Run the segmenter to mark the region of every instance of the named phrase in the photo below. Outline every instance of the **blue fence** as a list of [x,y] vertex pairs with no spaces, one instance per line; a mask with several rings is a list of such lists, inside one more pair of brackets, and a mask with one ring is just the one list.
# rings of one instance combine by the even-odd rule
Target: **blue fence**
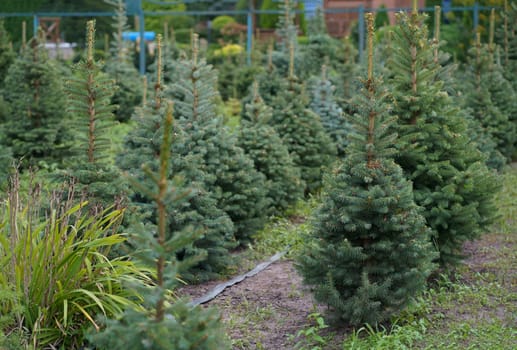
[[[251,57],[253,30],[253,18],[258,15],[265,14],[281,14],[284,12],[277,10],[258,10],[252,7],[252,0],[249,8],[245,10],[231,10],[185,11],[143,11],[141,4],[141,0],[132,0],[128,2],[127,14],[139,17],[139,37],[145,37],[145,17],[168,16],[194,16],[245,15],[247,19],[247,40],[246,45],[247,59],[248,65],[251,61]],[[322,12],[326,14],[358,13],[359,48],[359,59],[363,59],[365,44],[365,30],[364,14],[368,12],[389,12],[410,11],[410,8],[382,8],[372,9],[362,6],[355,8],[342,8],[326,9]],[[24,12],[10,13],[0,12],[0,17],[32,17],[34,29],[35,33],[39,25],[39,17],[97,17],[114,16],[115,14],[111,12],[38,12],[30,13]],[[473,6],[467,7],[447,7],[446,12],[472,12],[473,24],[473,30],[476,31],[479,25],[480,11],[490,10],[493,8],[481,6],[476,2]],[[146,65],[145,46],[145,41],[140,39],[139,62],[139,69],[141,74],[144,74]],[[154,0],[143,0],[162,5],[170,5],[174,3],[170,1],[166,2]],[[418,9],[422,12],[434,12],[435,8],[427,7]],[[309,14],[309,11],[304,11],[296,10],[297,14]],[[225,0],[226,2],[235,3],[235,0]]]

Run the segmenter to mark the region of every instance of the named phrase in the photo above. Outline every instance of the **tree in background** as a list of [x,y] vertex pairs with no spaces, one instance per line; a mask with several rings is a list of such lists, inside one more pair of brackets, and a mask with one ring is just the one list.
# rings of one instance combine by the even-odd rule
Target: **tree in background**
[[495,62],[493,43],[481,45],[479,33],[478,40],[475,46],[469,50],[469,56],[468,65],[466,70],[467,82],[467,88],[464,89],[465,97],[464,102],[466,107],[471,109],[473,118],[479,123],[484,133],[494,141],[499,151],[506,157],[510,159],[515,149],[516,131],[515,123],[510,120],[517,112],[517,104],[512,86],[503,76],[502,67]]
[[13,52],[12,44],[9,33],[6,30],[4,26],[4,21],[0,19],[0,84],[4,81],[6,75],[9,67],[14,60],[15,56],[14,50]]
[[[203,158],[199,155],[189,154],[188,136],[178,123],[173,126],[174,136],[171,140],[168,171],[171,177],[167,180],[173,182],[174,176],[182,178],[182,182],[175,185],[178,191],[188,190],[192,193],[185,201],[168,201],[166,207],[167,212],[173,214],[168,218],[167,233],[178,232],[194,226],[202,235],[179,251],[169,253],[172,259],[184,260],[200,254],[204,258],[182,272],[182,278],[191,281],[198,281],[218,277],[232,261],[228,249],[235,247],[234,228],[231,220],[225,212],[218,207],[214,195],[208,192],[205,184],[208,180],[215,181],[212,176],[204,171]],[[137,126],[127,135],[123,152],[118,155],[117,162],[120,168],[131,175],[131,177],[148,188],[153,183],[140,166],[146,163],[148,168],[154,171],[158,171],[161,140],[158,135],[163,135],[165,107],[163,101],[163,85],[161,36],[159,34],[157,51],[156,72],[154,87],[154,97],[144,108],[138,108],[132,119]],[[131,222],[148,222],[153,225],[157,225],[157,218],[152,209],[153,201],[140,193],[136,187],[130,195]]]
[[393,112],[400,118],[395,127],[400,137],[397,143],[398,153],[396,159],[414,185],[415,202],[425,208],[424,213],[428,225],[433,229],[432,238],[440,253],[440,262],[446,266],[461,259],[463,243],[476,237],[491,224],[495,215],[493,196],[497,192],[498,186],[491,171],[486,168],[483,156],[468,137],[466,122],[443,87],[443,82],[439,77],[441,70],[440,65],[434,61],[434,43],[429,40],[424,15],[417,13],[416,4],[411,14],[402,13],[398,15],[398,25],[393,34],[393,54],[388,66],[392,71],[389,83],[395,103]]
[[125,122],[129,120],[134,111],[134,107],[140,104],[142,96],[142,84],[138,72],[133,64],[133,52],[131,46],[122,39],[122,32],[130,30],[127,23],[126,8],[123,0],[103,0],[107,3],[112,6],[115,13],[113,26],[113,39],[109,56],[106,63],[105,70],[109,75],[115,81],[117,88],[112,97],[112,103],[118,106],[115,115],[118,121]]
[[62,79],[54,62],[49,59],[41,38],[36,37],[30,40],[26,48],[21,51],[19,55],[10,66],[4,81],[3,97],[10,112],[1,126],[3,135],[1,142],[3,146],[11,149],[14,158],[22,161],[22,167],[36,166],[44,168],[59,166],[68,155],[72,140],[69,121],[66,112],[66,102],[63,88]]
[[395,119],[390,112],[388,88],[373,74],[373,13],[367,15],[368,39],[368,73],[356,102],[361,110],[352,118],[355,130],[345,159],[327,179],[321,205],[315,213],[312,236],[298,260],[298,267],[304,277],[304,282],[313,288],[316,300],[331,307],[330,311],[337,321],[358,325],[368,323],[373,325],[388,319],[402,310],[418,292],[424,289],[426,280],[432,269],[431,260],[436,256],[429,239],[430,230],[426,226],[420,208],[414,203],[411,182],[406,179],[400,166],[395,163],[392,158],[396,151],[393,147],[397,135],[390,133]]
[[321,77],[314,77],[309,80],[310,102],[309,106],[311,110],[317,114],[320,118],[323,126],[332,139],[337,148],[337,152],[338,156],[344,156],[346,148],[348,144],[348,137],[351,130],[350,124],[348,123],[343,111],[336,102],[335,88],[328,78],[326,67],[324,64],[321,71]]
[[89,201],[89,206],[96,212],[111,206],[125,196],[125,189],[120,178],[120,174],[109,157],[111,149],[111,142],[108,132],[114,125],[114,117],[113,112],[115,107],[111,102],[116,87],[114,81],[106,74],[102,72],[103,65],[94,59],[94,38],[95,30],[93,21],[88,21],[87,26],[87,57],[74,66],[75,75],[67,82],[68,105],[68,112],[72,116],[77,140],[73,148],[75,152],[71,163],[66,171],[67,175],[73,178],[76,184],[75,190],[85,196]]
[[305,193],[313,193],[321,187],[322,174],[325,167],[330,167],[335,158],[336,152],[336,147],[322,125],[320,117],[309,109],[309,98],[305,91],[305,87],[299,79],[294,75],[294,48],[291,46],[290,55],[289,74],[287,78],[287,87],[279,91],[277,95],[272,99],[273,115],[270,122],[288,148],[295,165],[301,169],[301,175],[306,184]]
[[266,105],[260,96],[258,90],[258,85],[255,81],[253,88],[253,99],[246,105],[245,117],[241,119],[241,127],[239,131],[238,144],[254,162],[255,168],[266,176],[266,186],[267,196],[271,201],[274,211],[270,214],[280,214],[291,205],[303,197],[303,191],[305,186],[300,176],[300,169],[296,167],[291,158],[287,147],[283,143],[276,131],[268,123],[272,116],[272,109]]
[[180,124],[188,135],[186,142],[190,154],[196,154],[203,158],[202,168],[209,176],[205,183],[207,191],[213,194],[220,208],[224,210],[231,218],[236,228],[236,238],[242,243],[248,241],[253,233],[264,225],[269,204],[265,196],[265,177],[254,168],[253,162],[236,143],[236,137],[224,126],[222,117],[217,115],[215,101],[218,96],[216,71],[204,59],[200,59],[197,34],[193,41],[192,57],[188,59],[179,59],[177,67],[178,79],[167,92],[175,102],[175,106]]

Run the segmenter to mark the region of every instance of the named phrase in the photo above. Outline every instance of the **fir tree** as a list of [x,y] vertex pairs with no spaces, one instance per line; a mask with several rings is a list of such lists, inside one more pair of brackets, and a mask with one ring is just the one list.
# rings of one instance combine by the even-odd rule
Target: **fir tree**
[[328,178],[321,206],[314,215],[312,238],[299,258],[298,267],[303,274],[304,282],[314,288],[315,297],[319,302],[329,305],[336,320],[343,321],[356,325],[364,323],[377,324],[400,312],[417,293],[424,288],[426,279],[431,271],[434,254],[429,239],[429,230],[425,225],[425,221],[413,199],[411,182],[405,179],[402,169],[392,160],[395,150],[392,146],[397,136],[389,132],[395,119],[390,112],[387,88],[373,74],[373,14],[369,13],[367,17],[368,29],[368,73],[355,103],[362,108],[353,118],[355,129],[346,158]]
[[0,19],[0,83],[2,83],[7,73],[9,67],[14,60],[15,56],[10,39],[9,35],[4,26],[4,21]]
[[288,150],[276,132],[268,123],[272,115],[272,109],[265,104],[258,92],[258,83],[253,83],[253,99],[250,103],[246,105],[246,118],[242,119],[239,134],[238,144],[254,162],[255,168],[266,176],[266,185],[267,195],[276,211],[274,214],[278,214],[303,197],[303,190],[305,187],[300,177],[300,169],[295,166],[289,154]]
[[236,143],[236,137],[224,126],[222,117],[216,115],[216,109],[215,100],[218,96],[216,71],[203,59],[199,59],[197,36],[195,36],[192,58],[180,60],[177,67],[179,79],[170,87],[170,94],[173,96],[180,124],[188,135],[187,144],[190,153],[200,155],[203,160],[202,169],[211,177],[206,179],[206,187],[208,191],[214,194],[220,208],[224,210],[231,218],[236,228],[236,238],[242,243],[246,242],[252,233],[264,226],[268,205],[265,195],[265,177],[254,168],[253,162]]
[[68,175],[75,179],[77,186],[76,191],[85,193],[91,207],[107,208],[123,196],[124,188],[119,179],[120,175],[109,158],[111,147],[110,135],[106,132],[114,125],[113,112],[115,108],[110,101],[116,88],[114,82],[102,71],[103,65],[94,59],[94,42],[95,24],[92,20],[87,25],[87,56],[74,67],[75,74],[68,82],[67,86],[68,100],[68,112],[73,116],[78,143],[74,145],[75,155],[72,162],[67,171]]
[[[212,177],[203,171],[203,160],[201,156],[189,154],[188,137],[178,123],[174,123],[174,137],[170,144],[171,152],[169,166],[169,173],[175,176],[181,176],[183,180],[194,193],[187,200],[179,202],[172,201],[167,203],[167,212],[172,214],[169,219],[167,228],[168,232],[181,231],[192,226],[198,226],[202,236],[172,257],[183,260],[200,254],[206,257],[184,272],[183,278],[189,280],[203,280],[216,277],[233,261],[227,250],[235,246],[233,223],[227,214],[218,207],[213,195],[207,191],[205,183],[208,179],[215,181]],[[124,150],[118,157],[118,165],[140,183],[151,185],[152,179],[148,178],[141,168],[141,164],[145,164],[155,172],[159,167],[159,159],[161,140],[158,136],[163,134],[163,116],[165,112],[162,99],[163,90],[162,55],[161,39],[158,35],[158,43],[157,68],[154,89],[154,100],[146,106],[137,110],[133,117],[136,127],[127,135]],[[149,213],[152,201],[137,192],[130,195],[131,205],[136,207],[135,220],[145,219],[156,225],[156,217]],[[185,188],[178,185],[179,189]]]
[[305,87],[294,74],[294,48],[291,47],[289,75],[287,81],[287,87],[279,92],[272,101],[273,111],[271,123],[288,148],[295,165],[301,169],[301,175],[306,184],[306,193],[313,193],[321,187],[323,168],[330,166],[334,159],[336,152],[336,147],[325,130],[318,115],[309,109],[309,99],[305,91]]
[[114,7],[115,13],[113,27],[114,31],[113,36],[113,42],[110,56],[106,63],[105,70],[113,80],[114,79],[118,88],[113,95],[112,99],[112,103],[118,106],[115,115],[118,121],[124,122],[129,120],[134,110],[134,107],[140,104],[142,97],[142,93],[141,80],[137,71],[133,64],[132,49],[122,40],[122,32],[129,29],[127,22],[126,10],[125,5],[123,0],[103,0],[108,4]]
[[311,102],[309,106],[311,110],[320,116],[322,124],[327,132],[331,137],[337,148],[338,156],[343,156],[348,142],[348,135],[350,132],[351,127],[345,118],[343,111],[336,102],[335,93],[335,89],[332,83],[327,78],[326,66],[322,66],[322,70],[321,77],[318,78],[314,77],[309,81],[310,95]]
[[22,159],[23,167],[31,166],[52,167],[60,164],[68,155],[68,151],[72,142],[66,110],[65,94],[61,80],[54,62],[49,60],[47,52],[44,48],[42,38],[34,37],[20,53],[9,68],[4,81],[4,86],[9,88],[4,89],[3,93],[9,114],[2,126],[3,132],[2,145],[12,150],[12,154],[15,159]]
[[399,118],[396,128],[400,137],[397,146],[399,153],[396,159],[414,185],[415,202],[425,208],[424,215],[433,232],[433,240],[440,252],[440,260],[442,264],[454,263],[460,259],[463,243],[476,237],[492,222],[495,212],[493,197],[498,187],[493,175],[483,163],[483,156],[469,140],[466,129],[467,125],[448,95],[443,89],[443,83],[438,77],[440,66],[434,61],[433,46],[427,37],[427,28],[424,24],[425,15],[418,14],[415,3],[414,10],[410,15],[403,13],[398,16],[398,25],[393,34],[393,56],[388,65],[392,70],[390,83],[395,103],[394,111]]
[[128,309],[116,320],[107,320],[106,327],[102,332],[90,334],[89,339],[93,345],[103,349],[124,349],[137,350],[152,349],[156,350],[185,349],[225,349],[227,345],[217,315],[214,311],[191,306],[184,300],[178,300],[171,297],[171,293],[180,284],[178,276],[200,257],[193,257],[179,261],[173,254],[185,249],[196,240],[196,232],[190,228],[178,231],[169,231],[167,220],[170,216],[167,212],[168,202],[178,202],[173,206],[180,207],[180,203],[189,197],[189,192],[175,187],[171,181],[169,161],[170,159],[173,128],[172,105],[168,105],[162,132],[163,136],[159,153],[159,166],[157,173],[146,167],[146,172],[150,178],[154,179],[154,188],[147,189],[143,184],[142,188],[154,202],[157,221],[156,225],[145,226],[132,236],[137,249],[136,257],[144,264],[155,270],[156,282],[155,286],[132,285],[138,289],[143,297],[142,308],[138,310]]
[[508,81],[512,82],[514,90],[517,91],[517,80],[514,78],[517,74],[517,2],[513,0],[504,0],[504,10],[502,15],[503,19],[503,27],[498,30],[498,38],[499,42],[503,48],[503,55],[502,63],[504,68],[505,76]]

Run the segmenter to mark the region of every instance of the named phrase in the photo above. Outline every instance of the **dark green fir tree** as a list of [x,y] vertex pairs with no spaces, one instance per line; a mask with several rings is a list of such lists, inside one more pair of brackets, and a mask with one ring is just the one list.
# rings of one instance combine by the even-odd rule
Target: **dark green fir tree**
[[109,156],[111,152],[111,141],[108,130],[114,126],[114,119],[113,112],[115,107],[111,102],[113,94],[116,89],[114,82],[108,75],[102,72],[103,65],[94,59],[94,46],[95,22],[90,20],[87,24],[87,50],[86,57],[74,66],[74,76],[67,82],[68,106],[68,112],[72,116],[77,139],[73,149],[75,154],[71,159],[71,163],[66,171],[67,175],[73,178],[77,186],[73,189],[85,196],[91,208],[101,210],[106,208],[121,200],[125,195],[125,190],[117,168],[113,164]]
[[498,47],[493,41],[495,15],[492,11],[488,44],[482,44],[478,32],[476,44],[470,49],[466,69],[467,84],[464,84],[465,106],[472,109],[472,115],[484,131],[496,144],[499,151],[510,160],[515,150],[517,139],[516,129],[517,113],[517,98],[511,83],[504,78],[504,71],[501,65],[496,61],[496,51]]
[[331,82],[327,77],[327,67],[324,65],[321,69],[321,77],[314,77],[309,80],[310,98],[310,109],[320,116],[322,124],[327,132],[331,137],[337,148],[337,153],[339,157],[344,156],[346,147],[348,143],[348,136],[352,127],[345,117],[344,113],[338,104],[335,94],[335,88]]
[[497,36],[499,44],[503,47],[502,62],[504,68],[505,76],[508,81],[512,82],[514,90],[517,91],[517,79],[514,78],[517,74],[517,1],[513,0],[504,0],[504,7],[502,16],[503,18],[503,26],[498,31]]
[[254,162],[255,168],[266,176],[266,184],[267,196],[271,201],[274,211],[270,214],[279,214],[304,196],[303,191],[305,187],[300,175],[300,169],[294,165],[288,150],[276,132],[268,123],[272,115],[272,110],[264,102],[260,96],[258,90],[258,85],[255,81],[253,85],[253,100],[246,105],[246,111],[245,118],[241,118],[241,127],[239,131],[238,144]]
[[213,194],[220,208],[224,210],[231,218],[236,229],[236,237],[241,243],[245,243],[253,233],[264,225],[269,205],[266,196],[264,175],[256,170],[252,161],[236,143],[237,139],[223,123],[223,118],[217,115],[217,109],[215,103],[218,96],[216,71],[203,59],[199,58],[198,40],[196,34],[193,39],[192,59],[183,59],[179,61],[177,66],[179,79],[172,85],[168,92],[174,100],[179,122],[189,137],[185,141],[190,154],[199,156],[203,159],[202,168],[208,175],[205,182],[207,191]]
[[131,118],[135,107],[141,103],[142,95],[142,88],[141,79],[133,63],[132,48],[122,39],[122,32],[130,30],[127,21],[125,1],[121,0],[103,0],[108,4],[113,6],[115,13],[113,26],[114,31],[110,57],[106,60],[105,70],[111,78],[115,80],[117,88],[112,98],[112,103],[118,106],[115,114],[117,121],[126,122]]
[[22,167],[35,166],[42,168],[53,168],[60,165],[64,159],[68,157],[72,138],[69,121],[66,114],[66,98],[61,78],[54,62],[50,60],[40,37],[35,37],[27,43],[26,48],[21,50],[19,55],[10,66],[3,82],[3,93],[8,115],[2,126],[3,137],[0,141],[4,147],[11,148],[14,159],[21,160]]
[[279,92],[272,101],[273,115],[270,122],[288,148],[295,165],[301,169],[301,175],[306,184],[305,193],[312,193],[318,190],[321,186],[322,175],[325,167],[330,167],[335,158],[336,152],[336,147],[332,140],[325,130],[318,115],[309,109],[309,98],[302,83],[294,74],[294,47],[290,51],[290,66],[287,81],[287,87]]
[[[205,173],[203,159],[200,155],[190,154],[187,141],[188,137],[178,123],[174,123],[174,137],[171,141],[170,149],[169,174],[181,177],[183,181],[193,193],[187,200],[167,202],[167,212],[171,214],[168,221],[167,228],[168,232],[182,231],[188,227],[198,227],[202,236],[171,257],[183,260],[193,256],[202,255],[204,259],[189,267],[183,274],[182,278],[191,281],[198,281],[218,277],[218,274],[224,271],[232,261],[228,249],[235,247],[234,228],[231,220],[223,210],[217,207],[217,203],[213,195],[207,191],[205,184],[208,180],[215,181],[212,176]],[[165,106],[162,100],[163,80],[162,67],[162,54],[161,37],[159,34],[157,42],[157,67],[154,88],[154,99],[146,106],[137,110],[133,117],[136,127],[127,135],[124,150],[118,157],[117,162],[120,168],[129,174],[140,183],[151,186],[153,180],[147,176],[141,168],[141,164],[145,164],[155,172],[159,168],[161,140],[159,136],[163,134]],[[130,208],[133,213],[133,221],[146,220],[155,225],[157,217],[152,214],[152,200],[141,195],[137,191],[130,194]],[[186,190],[185,186],[175,185],[180,189]]]
[[15,54],[12,47],[12,43],[9,34],[6,30],[4,26],[4,21],[0,19],[0,83],[2,83],[7,73],[9,67],[14,60]]
[[298,266],[306,284],[313,288],[316,300],[328,306],[335,321],[358,325],[368,323],[373,325],[388,319],[404,309],[415,295],[424,289],[426,280],[433,267],[431,261],[436,255],[429,239],[430,230],[426,226],[420,208],[414,203],[411,182],[406,179],[402,169],[391,159],[396,152],[393,146],[397,135],[391,133],[391,125],[397,120],[390,112],[388,88],[373,73],[373,14],[369,13],[367,17],[368,36],[368,72],[361,91],[356,97],[360,110],[353,118],[355,130],[345,159],[327,179],[321,205],[314,215],[312,236],[298,260]]
[[495,216],[493,198],[498,188],[494,175],[485,165],[483,156],[469,138],[467,131],[467,123],[443,87],[443,81],[439,79],[440,67],[434,60],[434,41],[428,38],[427,27],[424,23],[426,16],[418,13],[415,1],[412,14],[402,13],[398,15],[398,24],[393,33],[393,54],[388,66],[392,71],[389,83],[394,99],[394,113],[398,115],[399,120],[395,127],[400,137],[396,145],[399,151],[396,159],[414,185],[415,202],[425,208],[424,213],[427,223],[433,230],[432,239],[440,252],[440,262],[445,266],[461,259],[463,243],[475,238],[491,224]]
[[141,225],[141,229],[132,234],[132,241],[136,248],[135,258],[154,271],[155,283],[151,286],[134,284],[129,287],[138,289],[142,296],[142,309],[128,309],[116,319],[107,320],[105,328],[100,332],[90,332],[88,339],[97,349],[130,350],[138,350],[151,349],[155,350],[186,349],[210,350],[228,348],[218,315],[215,310],[190,306],[186,300],[175,298],[172,293],[180,284],[179,278],[186,269],[202,257],[192,257],[188,259],[179,260],[174,257],[175,253],[187,249],[197,238],[196,231],[191,228],[175,231],[169,231],[168,219],[172,216],[167,210],[170,202],[177,202],[173,207],[181,207],[181,202],[187,200],[192,194],[187,190],[175,186],[175,181],[171,181],[170,166],[171,144],[173,140],[173,129],[172,104],[168,104],[165,121],[163,123],[161,145],[158,155],[159,165],[156,173],[149,168],[144,168],[154,186],[148,189],[143,183],[138,186],[153,203],[156,220],[156,225]]

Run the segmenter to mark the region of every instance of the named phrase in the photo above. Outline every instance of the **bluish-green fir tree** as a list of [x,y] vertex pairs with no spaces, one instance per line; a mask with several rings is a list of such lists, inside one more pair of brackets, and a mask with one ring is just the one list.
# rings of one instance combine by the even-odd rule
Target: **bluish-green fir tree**
[[217,114],[215,102],[218,96],[216,71],[204,59],[199,57],[197,34],[194,43],[191,58],[179,60],[177,68],[179,79],[166,91],[175,101],[176,114],[180,123],[188,137],[185,141],[190,154],[200,156],[203,160],[200,168],[207,173],[205,184],[207,191],[213,194],[219,207],[227,213],[233,221],[236,231],[236,238],[242,243],[248,242],[252,234],[264,225],[269,205],[265,189],[265,176],[256,170],[252,161],[237,144],[236,138],[223,123],[223,118]]
[[128,308],[115,319],[105,320],[105,327],[100,331],[90,331],[88,338],[90,343],[99,349],[159,350],[182,349],[191,349],[208,350],[229,348],[216,310],[190,306],[187,300],[177,298],[172,294],[180,284],[180,276],[193,264],[200,260],[203,256],[194,256],[181,260],[175,258],[175,253],[187,249],[198,237],[199,233],[190,226],[181,230],[169,231],[168,219],[175,214],[168,212],[167,208],[172,206],[177,208],[193,194],[183,187],[175,187],[179,180],[171,180],[170,165],[171,146],[174,137],[173,126],[173,104],[168,104],[162,130],[156,134],[157,140],[161,145],[158,153],[159,165],[156,171],[152,170],[153,165],[144,168],[148,177],[153,180],[150,188],[143,183],[135,182],[143,196],[147,196],[154,205],[155,224],[140,225],[140,229],[133,231],[131,238],[136,250],[134,258],[153,272],[154,284],[146,285],[134,283],[128,286],[139,291],[142,297],[141,308],[136,310]]
[[74,66],[74,74],[66,84],[68,113],[72,117],[76,140],[72,148],[73,154],[67,163],[66,175],[72,178],[75,185],[74,191],[80,194],[76,196],[80,198],[82,193],[89,202],[89,206],[96,211],[105,209],[117,202],[121,205],[126,193],[124,183],[120,181],[120,174],[110,157],[112,146],[109,130],[114,126],[114,117],[113,112],[115,108],[111,101],[116,88],[115,83],[108,75],[102,72],[103,64],[94,59],[94,40],[95,30],[93,21],[88,21],[87,26],[87,50],[86,57]]
[[351,125],[347,120],[343,111],[337,102],[335,94],[335,88],[327,76],[327,67],[324,65],[321,70],[321,75],[310,79],[308,84],[310,92],[310,109],[316,113],[320,118],[322,124],[327,132],[331,137],[336,146],[338,156],[343,156],[348,142],[348,136],[351,129]]
[[123,122],[128,121],[131,117],[135,107],[140,104],[142,97],[142,84],[138,72],[133,64],[133,57],[132,50],[129,44],[123,40],[122,33],[129,30],[126,13],[126,6],[123,0],[103,0],[108,4],[112,6],[115,12],[114,21],[112,25],[114,31],[113,36],[112,46],[105,66],[105,70],[111,78],[115,80],[117,88],[112,97],[112,103],[118,106],[115,112],[116,120]]
[[[182,278],[191,281],[199,281],[217,277],[225,270],[232,261],[228,250],[236,246],[233,222],[224,211],[218,207],[215,197],[206,187],[206,182],[215,181],[214,177],[203,170],[205,166],[203,158],[200,154],[190,154],[188,136],[178,122],[173,126],[174,136],[171,141],[168,173],[172,176],[181,177],[184,185],[175,185],[180,189],[194,191],[188,200],[167,202],[166,209],[170,215],[167,226],[167,232],[181,231],[190,227],[196,227],[202,233],[200,237],[180,251],[175,252],[170,258],[183,260],[195,256],[201,255],[205,257],[183,272]],[[126,137],[124,151],[116,158],[119,167],[140,183],[151,186],[153,180],[147,176],[140,166],[144,163],[155,172],[159,168],[160,160],[161,135],[163,135],[165,107],[163,101],[163,86],[161,37],[158,42],[157,68],[154,89],[154,97],[146,107],[138,108],[132,119],[136,126]],[[132,221],[148,221],[153,224],[157,224],[155,215],[152,215],[153,201],[145,196],[143,197],[136,187],[130,196],[130,209],[134,208]]]
[[394,162],[396,135],[392,133],[392,125],[396,119],[391,112],[388,89],[373,73],[373,14],[367,14],[369,59],[367,77],[362,80],[362,89],[355,98],[360,110],[353,117],[354,130],[346,157],[327,178],[322,203],[312,217],[313,230],[308,242],[298,259],[298,268],[301,272],[305,283],[313,289],[316,300],[329,306],[329,311],[335,321],[358,325],[365,323],[374,324],[387,320],[405,308],[416,294],[425,288],[426,280],[433,268],[432,260],[436,255],[429,239],[430,230],[426,226],[421,210],[414,202],[411,182],[405,178],[402,168]]
[[69,156],[69,149],[72,142],[72,134],[70,128],[69,119],[66,114],[66,98],[61,77],[55,63],[49,59],[42,37],[34,37],[27,44],[26,48],[21,50],[17,57],[10,66],[4,79],[3,86],[8,87],[3,89],[3,95],[8,113],[2,125],[2,132],[3,136],[0,141],[3,146],[11,149],[13,157],[17,160],[21,160],[22,167],[37,166],[41,168],[54,168],[61,165],[64,159]]
[[428,225],[433,229],[432,240],[440,252],[440,262],[446,266],[461,259],[463,243],[477,237],[492,223],[496,212],[494,207],[493,198],[498,188],[494,175],[484,164],[484,157],[477,149],[477,145],[470,140],[467,131],[467,123],[443,87],[443,81],[439,79],[440,65],[434,61],[434,41],[428,39],[427,27],[424,23],[426,16],[418,13],[416,7],[411,14],[402,13],[398,15],[398,24],[393,33],[393,54],[388,66],[392,71],[389,83],[394,99],[394,112],[399,118],[395,128],[399,136],[397,162],[403,168],[406,175],[414,183],[415,202],[424,208],[424,215]]
[[281,90],[272,100],[273,114],[270,122],[288,148],[295,165],[301,169],[301,175],[306,184],[305,193],[313,193],[321,187],[322,176],[325,168],[330,167],[336,156],[336,147],[332,140],[323,127],[320,117],[308,108],[310,101],[303,83],[294,75],[294,48],[291,48],[290,65],[286,88]]
[[265,104],[258,92],[259,88],[257,83],[253,83],[253,99],[246,105],[245,117],[241,119],[241,126],[239,130],[238,143],[253,161],[256,169],[266,176],[266,186],[267,196],[271,203],[272,214],[280,214],[291,205],[303,197],[305,185],[301,179],[300,170],[294,163],[289,154],[288,149],[274,129],[268,123],[272,115],[272,109]]

